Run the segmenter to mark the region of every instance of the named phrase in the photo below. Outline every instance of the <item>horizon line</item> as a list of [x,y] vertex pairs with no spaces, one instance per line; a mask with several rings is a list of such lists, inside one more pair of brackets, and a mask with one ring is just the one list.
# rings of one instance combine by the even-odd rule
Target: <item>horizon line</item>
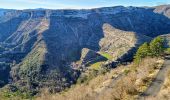
[[153,8],[159,6],[166,6],[170,5],[170,4],[160,4],[162,5],[148,6],[127,6],[123,5],[109,6],[105,6],[97,7],[83,8],[55,8],[57,9],[53,8],[46,8],[44,7],[40,8],[42,7],[38,8],[39,7],[35,8],[27,8],[21,9],[17,9],[13,8],[15,9],[11,8],[0,8],[2,11],[2,9],[7,10],[37,10],[35,9],[39,10],[38,9],[42,10],[40,9],[45,10],[88,10],[92,9],[103,8],[116,7],[142,7],[140,8],[144,7]]

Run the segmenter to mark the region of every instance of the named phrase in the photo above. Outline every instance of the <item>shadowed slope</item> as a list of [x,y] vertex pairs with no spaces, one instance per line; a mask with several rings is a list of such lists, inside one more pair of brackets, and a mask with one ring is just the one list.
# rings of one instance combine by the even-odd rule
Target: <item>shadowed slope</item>
[[[142,43],[149,40],[153,37],[166,33],[170,33],[170,19],[164,15],[153,12],[154,8],[124,7],[120,6],[118,7],[102,8],[87,10],[32,10],[14,11],[16,12],[7,16],[10,16],[6,18],[5,22],[0,21],[0,36],[1,46],[6,49],[0,55],[7,55],[1,57],[2,62],[10,63],[16,62],[16,64],[13,64],[11,74],[13,82],[20,86],[27,86],[32,89],[45,87],[49,87],[55,91],[59,91],[66,87],[75,82],[79,74],[72,68],[72,64],[81,60],[81,52],[83,48],[87,48],[102,55],[107,58],[111,61],[121,58],[128,58],[132,59],[132,56],[135,50],[131,49],[138,47]],[[23,54],[21,56],[17,57],[19,54]],[[5,18],[5,14],[1,19]],[[9,27],[11,31],[8,30]],[[12,58],[9,57],[12,55]]]

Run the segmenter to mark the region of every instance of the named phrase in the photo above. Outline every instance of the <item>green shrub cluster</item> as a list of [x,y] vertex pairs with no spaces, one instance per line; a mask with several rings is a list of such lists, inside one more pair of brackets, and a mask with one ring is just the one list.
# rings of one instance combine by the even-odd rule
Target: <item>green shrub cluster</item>
[[91,69],[87,71],[89,72],[85,74],[85,73],[80,76],[77,81],[78,84],[82,84],[83,83],[88,84],[90,80],[91,80],[97,76],[99,75],[103,75],[107,73],[109,70],[109,68],[103,66],[99,69],[98,70],[94,69]]
[[161,37],[159,36],[154,39],[149,43],[146,42],[139,47],[134,57],[135,63],[137,63],[137,64],[144,58],[148,56],[155,57],[161,56],[162,53],[163,55],[164,49],[164,39]]
[[31,95],[34,94],[28,90],[24,90],[23,92],[23,90],[19,90],[16,86],[12,85],[7,85],[7,86],[1,89],[0,92],[0,100],[32,100],[35,98]]
[[10,92],[7,91],[3,92],[3,97],[7,99],[13,98],[17,98],[23,100],[23,99],[27,99],[32,100],[33,98],[30,94],[30,93],[18,91],[14,92]]
[[170,48],[166,48],[165,50],[165,54],[170,54]]

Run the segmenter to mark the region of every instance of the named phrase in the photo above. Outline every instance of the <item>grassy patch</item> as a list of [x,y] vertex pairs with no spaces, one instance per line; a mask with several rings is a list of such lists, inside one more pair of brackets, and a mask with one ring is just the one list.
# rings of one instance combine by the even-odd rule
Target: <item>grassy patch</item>
[[167,54],[170,54],[170,48],[167,48],[163,51]]
[[99,70],[101,67],[103,62],[97,62],[95,63],[91,65],[90,64],[90,69]]
[[99,52],[99,54],[100,54],[109,60],[112,60],[113,58],[114,57],[110,54],[105,52]]

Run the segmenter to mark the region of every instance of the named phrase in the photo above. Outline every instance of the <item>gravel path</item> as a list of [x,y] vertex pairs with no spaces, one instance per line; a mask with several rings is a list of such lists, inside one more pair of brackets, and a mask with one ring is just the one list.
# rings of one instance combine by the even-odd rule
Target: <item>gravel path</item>
[[170,69],[170,56],[167,56],[163,66],[158,73],[156,77],[146,91],[144,93],[143,92],[139,98],[139,100],[148,100],[146,98],[150,96],[151,96],[155,97],[159,92],[163,84],[166,77],[166,75]]

